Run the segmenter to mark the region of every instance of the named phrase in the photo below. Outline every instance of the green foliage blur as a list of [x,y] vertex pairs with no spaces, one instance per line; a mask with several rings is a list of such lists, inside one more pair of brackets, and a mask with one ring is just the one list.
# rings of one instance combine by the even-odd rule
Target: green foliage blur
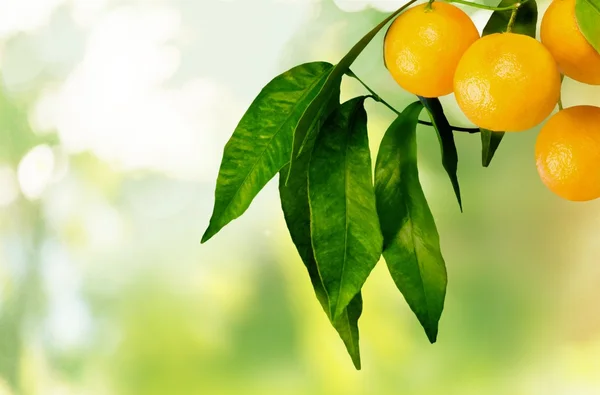
[[[600,201],[578,204],[560,200],[544,188],[536,173],[532,150],[538,130],[506,136],[488,170],[481,167],[480,137],[458,134],[459,170],[465,213],[460,213],[439,157],[439,144],[431,128],[417,128],[421,179],[438,227],[449,276],[448,294],[437,345],[431,345],[380,261],[364,289],[364,314],[360,321],[363,371],[356,373],[342,343],[315,298],[308,276],[287,234],[274,182],[267,187],[242,219],[236,220],[205,246],[199,242],[209,218],[222,148],[249,103],[271,77],[300,62],[318,60],[337,62],[357,39],[387,15],[365,5],[391,9],[390,1],[163,0],[7,0],[0,3],[0,395],[109,395],[384,394],[431,395],[596,395],[600,393],[600,287]],[[352,70],[399,110],[416,99],[398,88],[383,66],[379,37],[358,60]],[[368,102],[370,142],[374,154],[394,114],[378,103]],[[599,89],[565,79],[564,105],[600,104]],[[469,126],[451,96],[441,99],[453,125]],[[345,100],[365,92],[355,81],[346,80],[342,95]],[[469,10],[481,29],[490,12]],[[540,15],[549,2],[540,2]]]

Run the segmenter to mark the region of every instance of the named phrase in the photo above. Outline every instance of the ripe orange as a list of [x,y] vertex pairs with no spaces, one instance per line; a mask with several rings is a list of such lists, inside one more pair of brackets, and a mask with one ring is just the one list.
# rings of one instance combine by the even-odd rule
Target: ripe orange
[[497,131],[521,131],[529,129],[541,123],[553,110],[557,103],[560,93],[560,75],[555,61],[548,50],[539,42],[528,36],[510,33],[501,33],[483,37],[467,50],[458,65],[454,80],[454,89],[458,104],[467,117],[479,127]]
[[384,41],[384,55],[386,66],[397,83],[404,89],[414,94],[426,97],[438,97],[453,93],[453,78],[456,67],[461,57],[468,47],[479,38],[479,33],[468,15],[458,8],[450,4],[439,2],[434,2],[429,9],[427,4],[419,5],[411,8],[399,16],[393,23],[389,29]]
[[592,106],[576,106],[561,111],[552,117],[542,129],[537,139],[535,154],[537,167],[540,176],[545,185],[553,192],[564,199],[575,201],[586,201],[600,197],[600,108]]
[[588,42],[579,29],[575,14],[575,0],[554,0],[544,15],[541,26],[541,41],[549,50],[556,60],[562,72],[569,77],[581,82],[593,85],[600,85],[600,55]]

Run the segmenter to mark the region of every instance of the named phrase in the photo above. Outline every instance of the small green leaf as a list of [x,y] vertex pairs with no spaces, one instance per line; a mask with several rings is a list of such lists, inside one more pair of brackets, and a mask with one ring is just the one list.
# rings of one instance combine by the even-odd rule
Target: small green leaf
[[578,24],[581,31],[584,36],[593,47],[600,53],[600,0],[576,0],[575,11]]
[[440,143],[442,156],[442,164],[448,175],[452,184],[456,196],[458,201],[461,212],[462,212],[462,203],[460,187],[457,174],[458,166],[458,155],[452,128],[444,113],[443,108],[438,98],[430,98],[418,97],[427,111],[431,119],[433,126],[437,132]]
[[383,241],[377,215],[372,178],[372,168],[367,131],[367,116],[364,107],[365,98],[361,97],[347,102],[327,120],[317,138],[309,165],[309,180],[308,184],[311,215],[311,230],[313,250],[321,278],[329,299],[329,308],[331,316],[335,320],[342,315],[350,302],[359,292],[381,255]]
[[[536,38],[536,32],[538,13],[538,8],[535,0],[530,0],[520,6],[512,29],[512,33],[523,34]],[[507,28],[512,12],[512,10],[507,10],[503,11],[496,11],[493,13],[483,31],[482,36],[498,33],[506,32]],[[509,7],[522,0],[502,0],[498,6],[499,7]]]
[[482,163],[483,167],[488,167],[490,164],[496,151],[498,148],[506,132],[496,132],[485,129],[480,129],[481,134],[482,146]]
[[[358,321],[362,313],[362,299],[360,293],[353,299],[341,316],[334,321],[331,316],[329,308],[329,300],[321,279],[312,248],[310,225],[310,211],[308,197],[308,166],[312,151],[312,144],[297,160],[286,185],[285,181],[288,174],[288,166],[280,172],[279,188],[282,207],[287,226],[293,241],[307,270],[318,300],[343,341],[356,368],[360,370],[361,366],[360,355]],[[315,127],[321,127],[319,122]]]
[[289,161],[292,148],[293,132],[297,127],[304,112],[320,91],[333,67],[330,63],[316,62],[298,66],[275,78],[265,87],[251,105],[241,120],[225,148],[216,186],[214,210],[207,230],[201,241],[206,242],[230,222],[243,214],[260,191]]
[[290,160],[290,171],[297,156],[303,151],[306,141],[310,139],[309,132],[317,130],[311,126],[313,126],[314,119],[318,118],[319,113],[325,104],[330,100],[336,89],[339,89],[343,75],[348,71],[350,67],[366,47],[381,30],[398,15],[417,0],[411,0],[388,17],[368,33],[357,43],[350,50],[334,68],[329,75],[325,83],[313,102],[309,105],[301,119],[294,133],[293,141],[294,140],[292,153]]
[[383,254],[392,277],[394,281],[423,327],[430,341],[435,342],[437,338],[439,320],[443,311],[447,280],[445,265],[441,252],[437,228],[420,184],[417,165],[416,127],[423,105],[417,102],[409,106],[390,127],[383,138],[376,163],[375,180],[378,213],[384,238],[384,249]]

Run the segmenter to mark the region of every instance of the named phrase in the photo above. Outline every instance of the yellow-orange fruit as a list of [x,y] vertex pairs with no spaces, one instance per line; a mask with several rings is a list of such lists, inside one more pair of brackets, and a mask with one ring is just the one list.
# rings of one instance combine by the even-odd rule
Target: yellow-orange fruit
[[475,43],[466,51],[457,68],[454,81],[454,89],[458,104],[469,120],[482,128],[498,131],[513,132],[527,130],[541,123],[555,109],[560,93],[560,75],[555,61],[548,50],[539,42],[528,36],[510,33],[501,33],[483,37]]
[[560,70],[567,76],[581,82],[593,85],[600,85],[600,55],[588,42],[579,29],[575,13],[575,0],[554,0],[544,15],[541,26],[541,41],[549,50],[557,62]]
[[455,6],[441,2],[434,2],[430,8],[425,4],[412,7],[398,17],[393,23],[387,33],[384,44],[384,54],[386,65],[392,76],[402,88],[414,94],[425,97],[438,97],[452,93],[454,72],[461,57],[468,47],[479,38],[479,34],[475,26],[467,14]]
[[552,192],[565,199],[573,201],[587,201],[600,197],[600,108],[592,106],[576,106],[561,111],[554,115],[543,127],[537,139],[535,152],[537,169],[543,182]]

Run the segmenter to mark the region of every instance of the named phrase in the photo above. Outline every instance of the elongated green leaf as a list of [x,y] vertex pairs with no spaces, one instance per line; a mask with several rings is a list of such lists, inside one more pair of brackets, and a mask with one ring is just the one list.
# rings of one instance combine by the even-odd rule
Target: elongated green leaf
[[[307,270],[317,298],[343,341],[351,357],[356,369],[360,370],[361,366],[360,355],[358,321],[362,313],[362,299],[360,293],[354,298],[339,318],[333,320],[330,313],[328,297],[322,282],[314,256],[312,248],[310,225],[310,212],[308,196],[308,166],[312,151],[313,142],[297,160],[286,185],[285,181],[288,174],[288,167],[284,168],[280,173],[279,188],[282,207],[287,226],[292,239]],[[320,127],[319,121],[315,127]],[[338,99],[331,103],[337,103]]]
[[498,148],[506,132],[496,132],[485,129],[480,129],[481,138],[482,142],[482,163],[483,167],[488,167],[490,164],[496,151]]
[[581,31],[584,36],[593,47],[600,53],[600,0],[576,0],[575,11],[578,24]]
[[350,302],[359,292],[380,257],[382,248],[382,237],[377,216],[372,179],[372,167],[367,132],[367,116],[364,107],[364,98],[357,98],[346,103],[328,119],[316,140],[309,167],[309,198],[311,214],[311,232],[314,255],[324,287],[329,299],[329,311],[334,320],[341,316]]
[[375,180],[378,213],[384,238],[384,249],[383,254],[392,277],[397,286],[424,328],[429,340],[433,343],[437,338],[439,320],[443,311],[447,279],[445,265],[440,248],[439,237],[433,217],[419,181],[417,162],[416,126],[423,107],[421,103],[417,102],[408,107],[389,128],[382,141],[376,163]]
[[324,104],[330,100],[336,89],[339,89],[343,75],[349,70],[349,68],[375,36],[390,22],[398,15],[417,0],[411,0],[388,17],[368,33],[356,44],[352,48],[333,69],[315,99],[306,110],[299,123],[294,133],[293,141],[294,139],[292,154],[290,160],[291,165],[290,170],[293,166],[293,163],[296,157],[302,152],[306,142],[310,138],[309,131],[315,131],[312,127],[314,120],[318,115]]
[[452,184],[461,212],[462,210],[462,201],[460,187],[457,174],[458,166],[458,155],[452,128],[444,113],[443,108],[438,98],[430,98],[418,97],[426,109],[431,119],[433,126],[437,132],[440,143],[442,156],[442,164],[448,175]]
[[[513,26],[511,31],[514,33],[527,35],[536,38],[536,32],[538,13],[538,8],[535,0],[530,0],[521,5],[518,12]],[[496,11],[493,13],[483,31],[482,37],[490,34],[506,32],[507,28],[512,12],[512,10],[507,10],[505,11]],[[509,7],[522,0],[502,0],[498,6],[499,7]]]
[[201,241],[206,242],[230,222],[243,214],[260,191],[289,161],[292,148],[293,134],[304,112],[320,91],[333,67],[330,63],[316,62],[298,66],[277,77],[268,84],[254,101],[240,122],[225,148],[216,186],[214,210],[207,230]]
[[312,152],[308,151],[299,157],[286,186],[285,181],[287,168],[281,171],[279,188],[283,211],[291,237],[306,267],[317,298],[343,341],[351,357],[356,369],[360,370],[361,366],[360,355],[358,321],[362,313],[362,299],[360,293],[356,295],[342,314],[335,321],[331,316],[329,306],[329,299],[320,276],[311,245],[310,214],[308,195],[308,164]]

